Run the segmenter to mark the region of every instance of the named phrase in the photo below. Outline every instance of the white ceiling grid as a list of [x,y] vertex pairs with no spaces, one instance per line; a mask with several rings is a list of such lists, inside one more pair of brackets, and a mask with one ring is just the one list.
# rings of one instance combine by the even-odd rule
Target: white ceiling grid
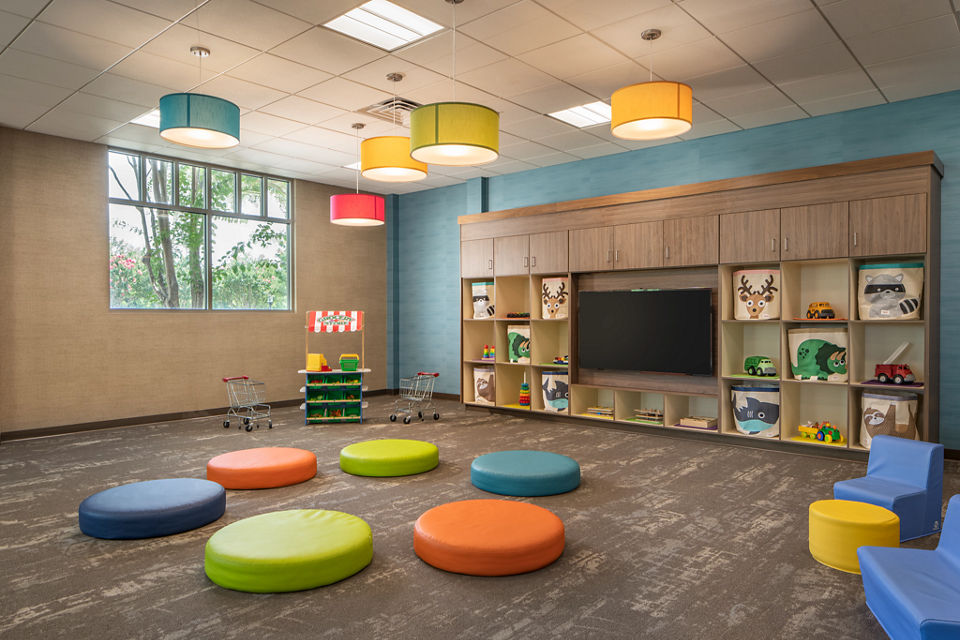
[[[446,27],[443,31],[389,53],[319,26],[363,3],[355,0],[0,0],[0,125],[348,186],[353,184],[354,172],[341,166],[356,161],[353,122],[365,122],[364,136],[405,132],[403,128],[355,111],[398,94],[421,103],[453,99],[479,102],[501,112],[501,159],[480,167],[432,167],[426,181],[389,185],[362,179],[363,188],[374,191],[407,192],[678,141],[629,142],[611,136],[608,124],[578,129],[543,114],[610,97],[616,88],[655,77],[686,82],[694,88],[694,129],[680,137],[686,140],[952,90],[960,88],[960,33],[957,0],[521,0],[468,0],[457,6],[456,82],[451,81],[452,7],[442,0],[392,0],[400,5]],[[155,107],[160,96],[173,91],[200,91],[227,98],[241,106],[241,145],[228,151],[193,151],[164,142],[155,129],[128,122]],[[199,43],[213,51],[200,67],[188,48]],[[664,35],[653,43],[637,37],[645,28],[660,28]],[[395,70],[407,76],[396,86],[384,77]]]

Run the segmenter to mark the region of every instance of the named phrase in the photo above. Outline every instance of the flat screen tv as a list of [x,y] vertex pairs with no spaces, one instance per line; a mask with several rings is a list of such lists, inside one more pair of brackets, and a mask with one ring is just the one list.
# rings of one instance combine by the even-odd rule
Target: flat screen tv
[[713,354],[712,341],[714,329],[710,288],[670,290],[584,291],[578,294],[578,363],[581,368],[703,375],[713,375]]

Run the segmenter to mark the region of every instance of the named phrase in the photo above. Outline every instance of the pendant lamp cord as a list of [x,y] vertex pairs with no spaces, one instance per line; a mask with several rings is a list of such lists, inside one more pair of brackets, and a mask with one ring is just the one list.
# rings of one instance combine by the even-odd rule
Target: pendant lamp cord
[[[197,36],[197,44],[202,46],[200,26],[199,1],[195,5],[196,24]],[[198,58],[199,59],[198,70],[199,75],[198,82],[198,86],[203,83],[202,65],[203,57],[201,54]]]
[[456,16],[456,4],[455,1],[452,5],[452,63],[451,80],[453,101],[456,101],[456,86],[455,82],[456,64],[456,35],[457,31]]
[[[360,161],[360,150],[359,131],[359,127],[355,127],[356,149],[356,157],[358,158],[358,166]],[[359,184],[360,168],[361,167],[357,166],[355,173],[356,189],[356,193],[359,194]]]

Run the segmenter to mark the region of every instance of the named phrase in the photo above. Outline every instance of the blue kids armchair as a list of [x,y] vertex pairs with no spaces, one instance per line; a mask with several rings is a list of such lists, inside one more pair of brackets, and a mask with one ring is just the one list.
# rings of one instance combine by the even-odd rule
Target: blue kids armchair
[[878,435],[872,439],[866,476],[834,483],[834,498],[870,503],[892,510],[900,519],[900,540],[904,541],[932,534],[939,530],[942,501],[944,447],[940,444],[929,443],[890,436]]
[[888,635],[894,640],[954,640],[960,637],[960,539],[960,495],[955,495],[949,501],[938,548],[930,550],[865,546],[857,549],[866,601],[869,608]]

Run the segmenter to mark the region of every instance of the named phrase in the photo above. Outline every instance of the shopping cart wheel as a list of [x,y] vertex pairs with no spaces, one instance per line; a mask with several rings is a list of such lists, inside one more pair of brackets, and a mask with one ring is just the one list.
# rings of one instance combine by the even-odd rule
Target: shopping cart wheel
[[422,420],[423,419],[423,415],[422,411],[418,411],[418,418]]
[[228,428],[230,427],[230,423],[229,420],[224,420],[223,422],[223,426],[224,428]]
[[272,424],[272,420],[268,420],[268,428],[271,429],[272,429],[273,425]]
[[243,423],[245,426],[250,424],[250,418],[244,418],[243,421]]
[[440,418],[440,416],[438,412],[435,412],[433,415],[433,419],[435,420],[439,420]]
[[405,424],[409,424],[411,421],[411,417],[412,416],[408,415],[403,418],[403,423]]
[[247,432],[251,432],[253,429],[253,425],[248,423],[247,425],[246,423],[245,429]]
[[389,418],[391,422],[395,422],[397,420],[397,416],[395,414],[391,414],[389,417]]

